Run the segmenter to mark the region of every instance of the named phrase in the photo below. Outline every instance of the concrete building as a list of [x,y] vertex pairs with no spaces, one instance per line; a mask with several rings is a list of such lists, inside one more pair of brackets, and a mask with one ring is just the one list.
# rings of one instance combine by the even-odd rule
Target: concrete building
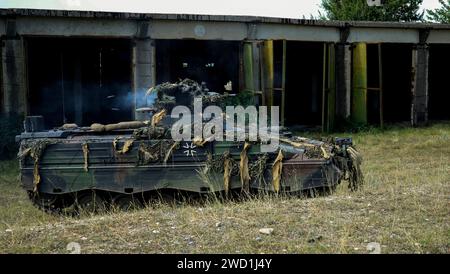
[[235,16],[219,16],[168,14],[150,14],[14,9],[0,9],[1,60],[0,64],[1,78],[0,104],[2,113],[16,112],[31,115],[43,115],[48,127],[60,126],[63,122],[89,125],[94,122],[106,123],[134,119],[134,109],[141,101],[141,96],[150,86],[187,77],[205,83],[212,91],[223,92],[225,84],[231,81],[233,92],[253,92],[260,104],[280,106],[284,125],[303,125],[320,127],[330,131],[339,121],[351,120],[357,123],[381,124],[388,122],[408,121],[415,125],[425,124],[430,120],[450,120],[447,104],[450,99],[449,73],[450,55],[450,25],[416,23],[338,22]]

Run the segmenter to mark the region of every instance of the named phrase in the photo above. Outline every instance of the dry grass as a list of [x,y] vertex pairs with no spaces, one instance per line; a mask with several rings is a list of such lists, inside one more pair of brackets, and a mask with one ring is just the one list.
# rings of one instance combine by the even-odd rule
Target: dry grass
[[[244,202],[219,203],[214,201],[201,207],[192,205],[176,206],[161,205],[131,213],[110,213],[99,216],[73,218],[47,215],[34,208],[18,185],[16,162],[3,162],[0,166],[0,253],[68,253],[66,247],[69,242],[79,242],[82,253],[369,253],[366,249],[368,243],[373,242],[381,243],[381,253],[450,253],[450,199],[450,124],[439,124],[425,129],[393,128],[383,132],[376,130],[352,135],[365,160],[363,168],[367,182],[363,190],[355,193],[349,192],[344,184],[332,196],[309,199],[265,197]],[[272,235],[259,234],[259,228],[269,227],[275,229]]]

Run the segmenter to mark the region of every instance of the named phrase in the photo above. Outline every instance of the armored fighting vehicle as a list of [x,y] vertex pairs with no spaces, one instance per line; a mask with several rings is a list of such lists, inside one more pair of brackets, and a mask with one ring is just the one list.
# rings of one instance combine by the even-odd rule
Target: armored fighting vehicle
[[20,144],[19,154],[22,185],[35,205],[46,211],[58,211],[69,207],[91,211],[97,211],[113,205],[124,210],[141,205],[163,193],[212,194],[230,198],[235,192],[250,195],[254,193],[299,193],[306,190],[321,189],[332,189],[343,180],[348,180],[351,189],[357,189],[363,180],[360,168],[361,158],[353,146],[351,139],[337,138],[321,141],[298,137],[282,129],[278,138],[279,148],[272,152],[261,153],[261,141],[220,141],[195,138],[191,141],[174,141],[171,137],[170,125],[174,122],[166,115],[181,99],[188,103],[200,95],[211,104],[223,102],[224,96],[204,91],[202,87],[193,81],[185,80],[174,84],[167,83],[151,89],[148,94],[152,101],[149,107],[138,109],[136,116],[138,120],[107,125],[94,124],[89,127],[79,127],[73,123],[51,130],[42,130],[42,117],[26,117],[25,132],[15,138]]

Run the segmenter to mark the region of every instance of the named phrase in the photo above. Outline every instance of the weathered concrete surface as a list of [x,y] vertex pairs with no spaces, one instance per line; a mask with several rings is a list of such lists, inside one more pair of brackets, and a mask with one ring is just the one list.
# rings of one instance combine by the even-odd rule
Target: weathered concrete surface
[[427,43],[430,44],[450,44],[450,35],[448,30],[432,30],[429,35]]
[[23,113],[27,113],[27,98],[26,75],[25,66],[24,47],[22,39],[8,39],[3,41],[4,46],[2,50],[2,69],[3,111],[7,113],[12,112]]
[[130,20],[166,20],[189,21],[206,21],[229,22],[258,23],[283,24],[292,25],[315,26],[321,26],[341,28],[346,26],[367,28],[388,28],[411,29],[443,29],[450,30],[450,24],[416,23],[394,22],[373,22],[351,21],[330,21],[299,19],[295,19],[268,17],[248,16],[209,15],[177,14],[132,13],[124,12],[107,12],[85,11],[55,10],[27,9],[0,9],[0,16],[24,16],[47,17],[82,18],[94,18]]
[[340,44],[336,44],[336,114],[339,118],[344,119],[349,118],[350,114],[351,90],[351,51],[350,46],[342,43],[338,43]]
[[[151,87],[155,85],[155,52],[154,41],[148,38],[138,38],[134,40],[133,55],[133,84],[134,90],[136,94],[136,102],[143,102],[143,97],[146,91]],[[136,105],[138,108],[143,106]]]
[[[224,16],[202,15],[121,13],[105,12],[70,11],[19,9],[0,9],[0,18],[16,18],[17,24],[17,32],[21,35],[81,36],[114,37],[133,37],[145,35],[155,39],[190,39],[231,40],[282,39],[300,41],[339,42],[340,28],[349,28],[348,42],[353,43],[359,42],[380,43],[384,42],[397,43],[419,43],[419,30],[430,29],[429,43],[450,43],[450,25],[442,24],[375,22],[350,22],[288,19],[245,16]],[[144,22],[148,25],[144,33],[140,33],[143,29],[139,26]],[[4,29],[0,20],[0,36]]]
[[153,39],[178,39],[183,38],[188,39],[211,40],[243,40],[247,38],[248,28],[245,23],[229,22],[216,22],[182,21],[164,21],[159,20],[150,22],[150,31],[149,36]]
[[81,18],[68,18],[36,17],[21,17],[17,19],[17,32],[21,35],[39,35],[62,36],[92,36],[115,37],[132,37],[136,35],[138,26],[136,21],[127,20],[107,19]]
[[271,24],[259,24],[256,28],[256,38],[263,40],[267,39],[282,40],[280,39],[299,41],[307,41],[330,42],[339,42],[340,36],[339,29],[334,27],[324,27],[302,26],[293,25]]
[[413,51],[413,75],[412,92],[413,96],[412,109],[412,126],[418,126],[427,124],[428,120],[428,103],[429,99],[428,94],[429,51],[428,45],[424,44],[419,44]]
[[359,42],[372,43],[418,43],[419,41],[418,31],[413,29],[409,29],[381,28],[351,28],[349,37],[347,42],[355,43]]

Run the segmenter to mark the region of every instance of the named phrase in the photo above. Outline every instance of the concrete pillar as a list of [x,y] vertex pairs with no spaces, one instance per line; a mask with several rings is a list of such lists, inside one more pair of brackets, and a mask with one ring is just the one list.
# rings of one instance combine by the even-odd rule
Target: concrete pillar
[[413,76],[412,85],[412,98],[411,121],[413,126],[417,126],[424,125],[428,123],[428,103],[429,99],[428,92],[428,80],[429,58],[429,48],[427,44],[418,44],[413,50],[412,59],[412,72]]
[[340,119],[346,119],[350,117],[351,91],[351,51],[350,46],[343,43],[337,43],[336,46],[336,116]]
[[27,114],[27,86],[26,77],[25,54],[23,39],[19,37],[10,38],[8,37],[2,42],[1,58],[2,66],[1,64],[3,98],[2,99],[2,110],[6,113],[14,113]]
[[135,44],[133,48],[133,84],[136,97],[135,103],[137,108],[145,106],[145,102],[144,98],[147,90],[155,85],[155,52],[154,41],[150,39],[135,39]]

